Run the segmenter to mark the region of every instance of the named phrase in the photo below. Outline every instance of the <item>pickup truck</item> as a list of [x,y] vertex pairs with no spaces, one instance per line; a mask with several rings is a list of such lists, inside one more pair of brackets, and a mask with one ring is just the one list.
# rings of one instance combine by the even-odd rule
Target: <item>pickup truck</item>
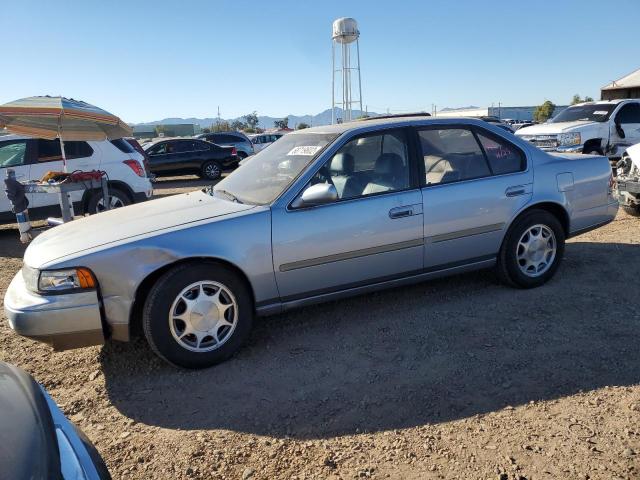
[[619,160],[626,149],[630,146],[640,142],[640,99],[620,99],[616,100],[602,101],[580,103],[569,107],[545,123],[522,128],[516,131],[516,135],[544,150],[566,153],[577,153],[605,155],[613,162]]

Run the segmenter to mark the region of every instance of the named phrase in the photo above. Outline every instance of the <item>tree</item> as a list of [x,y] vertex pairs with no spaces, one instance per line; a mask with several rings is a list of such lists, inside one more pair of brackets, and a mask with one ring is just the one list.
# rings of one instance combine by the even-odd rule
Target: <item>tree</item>
[[257,111],[253,111],[252,113],[248,114],[243,117],[244,118],[246,123],[249,128],[250,129],[255,131],[259,122]]
[[302,122],[300,122],[296,127],[296,129],[300,130],[303,129],[310,128],[310,125],[306,123]]
[[534,121],[541,123],[545,122],[552,117],[556,107],[551,101],[547,100],[541,105],[536,107],[533,113],[533,117]]
[[241,131],[247,129],[248,125],[244,122],[242,122],[238,120],[234,120],[230,125],[231,130],[237,131]]
[[288,117],[282,118],[284,119],[274,121],[274,127],[281,130],[283,129],[287,129],[288,127]]
[[210,130],[215,133],[218,132],[224,132],[229,131],[232,129],[227,121],[220,121],[212,125]]
[[208,134],[206,133],[211,133],[211,129],[209,128],[204,128],[202,129],[202,133]]
[[584,102],[592,102],[593,100],[593,98],[589,96],[585,96],[584,100],[583,98],[582,100],[579,94],[575,94],[572,98],[571,105],[573,105]]

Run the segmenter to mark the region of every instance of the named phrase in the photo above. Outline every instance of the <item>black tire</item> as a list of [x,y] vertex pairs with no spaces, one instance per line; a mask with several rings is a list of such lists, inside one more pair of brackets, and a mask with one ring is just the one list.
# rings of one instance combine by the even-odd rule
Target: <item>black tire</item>
[[[101,204],[103,197],[101,190],[96,190],[91,195],[87,203],[86,213],[92,215],[104,211],[104,207]],[[116,199],[117,205],[113,208],[118,208],[122,206],[126,206],[133,203],[129,195],[121,189],[114,187],[109,187],[109,194],[112,199]]]
[[[542,285],[552,278],[560,264],[564,253],[565,241],[565,235],[563,227],[557,217],[547,211],[534,209],[525,213],[515,220],[507,232],[498,256],[497,272],[500,280],[505,283],[518,288],[534,288]],[[553,232],[556,242],[556,253],[549,268],[539,276],[529,276],[522,271],[518,263],[517,253],[519,241],[528,229],[539,224],[548,227]]]
[[[143,309],[142,324],[144,334],[153,351],[164,360],[175,366],[193,369],[209,368],[231,357],[243,344],[251,331],[254,313],[252,297],[248,288],[242,278],[227,266],[213,262],[195,264],[190,263],[177,266],[161,276],[149,293]],[[235,297],[237,305],[237,315],[236,326],[224,343],[215,349],[207,352],[195,352],[184,347],[173,336],[169,323],[169,315],[174,301],[183,290],[193,283],[206,280],[223,284]]]
[[241,160],[247,158],[248,154],[243,151],[238,151],[237,155],[240,159]]
[[628,214],[635,217],[640,217],[640,205],[634,205],[636,206],[628,205],[623,205],[623,210]]
[[216,180],[220,178],[222,174],[222,167],[218,162],[214,161],[209,161],[202,165],[200,176],[205,179],[212,180]]

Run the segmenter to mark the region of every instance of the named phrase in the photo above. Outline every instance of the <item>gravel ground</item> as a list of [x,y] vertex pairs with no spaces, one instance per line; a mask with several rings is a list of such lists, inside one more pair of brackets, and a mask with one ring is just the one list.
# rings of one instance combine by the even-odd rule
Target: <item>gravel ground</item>
[[[481,272],[316,306],[257,321],[248,345],[230,361],[211,369],[196,372],[177,370],[156,359],[143,340],[55,353],[47,346],[14,335],[0,313],[0,359],[22,366],[44,385],[69,417],[87,433],[105,459],[114,478],[339,479],[364,478],[421,479],[640,479],[640,353],[637,337],[640,326],[640,307],[635,297],[640,260],[640,220],[621,212],[613,224],[568,241],[563,264],[555,278],[545,286],[528,292],[497,285],[492,272]],[[20,266],[23,249],[12,226],[0,229],[0,295]],[[156,183],[159,196],[194,189],[200,182],[169,179]]]

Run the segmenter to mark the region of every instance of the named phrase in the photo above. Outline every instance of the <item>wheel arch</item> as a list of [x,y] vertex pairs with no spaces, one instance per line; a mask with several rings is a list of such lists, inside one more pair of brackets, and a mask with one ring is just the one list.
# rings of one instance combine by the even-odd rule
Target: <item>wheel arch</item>
[[569,238],[570,234],[570,219],[569,214],[562,204],[550,201],[545,201],[529,205],[518,213],[511,221],[505,231],[507,231],[515,221],[523,215],[533,210],[543,210],[555,216],[560,222],[563,228],[565,238]]
[[600,138],[594,138],[587,140],[584,144],[583,149],[583,153],[588,153],[595,150],[603,154],[602,139]]
[[182,265],[191,263],[196,264],[208,263],[221,264],[234,271],[245,284],[250,293],[251,300],[255,307],[255,295],[253,287],[248,277],[243,270],[233,263],[227,260],[216,257],[190,257],[181,259],[171,262],[159,267],[147,275],[138,285],[136,289],[133,303],[129,313],[129,337],[133,334],[137,334],[141,333],[142,321],[142,313],[145,302],[151,289],[160,277],[172,269]]
[[[132,189],[127,183],[117,180],[110,180],[107,182],[109,188],[115,188],[124,192],[129,198],[132,203],[135,197],[134,193]],[[88,190],[85,190],[81,202],[83,210],[83,214],[87,212],[90,199],[93,194],[102,192],[100,189],[92,189]]]

